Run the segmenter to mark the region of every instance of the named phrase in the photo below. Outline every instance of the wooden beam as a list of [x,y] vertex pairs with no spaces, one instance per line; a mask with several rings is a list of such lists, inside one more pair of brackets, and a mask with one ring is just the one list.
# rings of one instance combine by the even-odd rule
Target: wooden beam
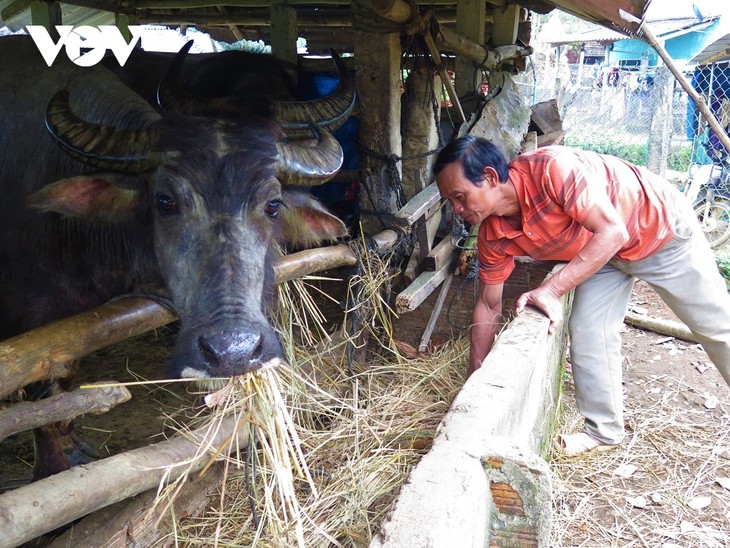
[[[0,546],[17,546],[99,509],[157,487],[164,478],[168,482],[175,480],[184,473],[194,473],[203,468],[213,456],[202,448],[222,448],[226,455],[231,447],[241,447],[246,445],[246,440],[235,440],[247,433],[246,428],[237,433],[237,418],[231,417],[221,421],[219,428],[211,436],[210,426],[205,426],[182,437],[178,437],[70,469],[0,495],[0,505],[2,509],[0,533]],[[170,466],[178,463],[186,463],[186,466]]]
[[521,7],[517,4],[511,4],[500,10],[496,10],[494,17],[494,28],[492,38],[492,43],[496,46],[507,46],[515,44],[517,37]]
[[98,414],[107,412],[112,408],[131,399],[131,394],[125,386],[110,386],[92,387],[66,392],[37,401],[22,401],[0,411],[0,441],[14,434],[56,422],[68,421],[84,414]]
[[4,22],[11,22],[13,18],[19,15],[27,9],[29,9],[33,0],[15,0],[9,4],[0,12],[0,16]]
[[[485,44],[485,30],[486,8],[485,2],[481,0],[457,0],[457,10],[456,33],[477,44]],[[481,72],[475,65],[475,61],[463,55],[458,55],[455,64],[455,87],[460,97],[478,90],[481,83]]]
[[[445,27],[439,27],[439,33],[435,38],[436,45],[441,49],[453,52],[468,58],[488,68],[495,68],[501,63],[512,59],[526,57],[532,53],[532,48],[512,45],[487,50],[484,46],[476,43]],[[401,9],[402,5],[409,5],[403,0],[372,0],[373,8],[376,14],[389,20],[400,23],[408,22],[409,17],[404,18],[405,11]],[[519,18],[519,9],[516,14]],[[388,13],[392,15],[387,17]]]
[[411,226],[421,217],[425,215],[430,208],[440,201],[440,194],[436,182],[433,182],[422,191],[415,196],[402,208],[395,214],[395,221],[401,226]]
[[296,64],[297,60],[297,16],[296,11],[282,0],[275,0],[271,5],[270,9],[271,17],[270,40],[273,54],[280,59]]
[[451,237],[447,236],[440,241],[426,256],[423,263],[423,270],[432,272],[439,270],[450,261],[455,251],[456,247]]
[[397,314],[403,314],[415,310],[447,277],[453,273],[457,255],[455,252],[449,261],[445,264],[439,270],[430,272],[422,272],[411,285],[399,294],[396,298],[396,310]]
[[16,390],[33,382],[49,378],[63,378],[69,375],[68,364],[86,354],[171,322],[177,318],[175,314],[156,302],[143,298],[132,297],[119,300],[63,320],[49,324],[0,342],[0,398],[8,396]]

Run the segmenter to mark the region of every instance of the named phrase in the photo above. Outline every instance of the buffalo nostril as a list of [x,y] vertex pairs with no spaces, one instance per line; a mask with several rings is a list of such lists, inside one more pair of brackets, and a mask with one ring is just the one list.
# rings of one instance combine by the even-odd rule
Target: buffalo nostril
[[219,361],[218,355],[213,347],[206,337],[200,336],[197,341],[198,347],[203,358],[206,363],[210,366],[214,366],[218,365]]
[[251,359],[255,361],[261,359],[263,354],[263,348],[264,342],[263,337],[259,337],[258,342],[255,347],[251,353]]

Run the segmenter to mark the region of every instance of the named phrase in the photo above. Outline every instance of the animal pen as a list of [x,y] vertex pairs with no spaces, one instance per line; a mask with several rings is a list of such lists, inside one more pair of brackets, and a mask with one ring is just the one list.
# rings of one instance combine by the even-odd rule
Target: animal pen
[[[478,370],[461,389],[464,347],[456,340],[440,347],[438,339],[456,339],[468,325],[471,301],[452,307],[472,284],[467,230],[449,217],[429,173],[434,154],[451,136],[469,133],[499,141],[508,156],[561,140],[562,127],[552,102],[528,106],[513,80],[530,54],[530,10],[547,11],[559,7],[600,23],[636,33],[638,25],[619,16],[619,8],[639,20],[648,2],[613,0],[604,3],[534,1],[517,4],[502,0],[412,3],[401,0],[308,3],[298,2],[215,2],[130,2],[124,6],[94,2],[94,9],[108,9],[120,27],[145,23],[196,25],[222,38],[261,37],[269,42],[276,57],[297,61],[295,38],[305,36],[311,54],[332,48],[352,54],[344,60],[354,74],[358,96],[357,168],[341,170],[334,181],[359,184],[358,219],[351,241],[283,255],[272,264],[280,298],[298,303],[279,307],[279,329],[289,361],[303,368],[282,367],[249,386],[244,379],[215,393],[220,401],[239,388],[246,393],[224,418],[216,411],[169,439],[88,463],[0,494],[0,546],[17,546],[72,523],[49,546],[236,544],[326,546],[544,546],[548,539],[550,486],[543,458],[559,402],[559,381],[566,342],[564,331],[548,337],[546,318],[530,310],[507,324],[488,360],[496,365]],[[100,307],[0,342],[0,397],[11,398],[33,382],[70,377],[73,362],[94,351],[175,322],[176,312],[156,301],[137,296],[119,298]],[[0,410],[0,439],[52,422],[69,421],[83,414],[100,413],[131,398],[125,386],[109,383],[33,402],[14,403]],[[302,307],[302,298],[281,287],[317,272],[323,278],[344,272],[349,281],[343,293],[346,320],[338,334],[321,330]],[[2,0],[2,20],[22,24],[58,24],[61,14],[60,4]],[[523,262],[509,283],[507,301],[549,276],[555,265]],[[400,390],[423,388],[426,400],[399,398],[411,405],[376,414],[389,393],[369,392],[380,382]],[[352,428],[355,441],[372,434],[372,445],[340,444],[322,456],[327,428],[334,429],[333,438]],[[87,2],[73,1],[63,23],[83,24]],[[293,426],[305,414],[313,424],[314,437],[302,442]],[[357,499],[363,508],[328,523],[346,499]],[[400,416],[415,417],[399,430],[380,429]],[[360,465],[364,468],[357,477],[337,474]],[[453,314],[461,315],[461,330],[447,325]],[[313,499],[315,506],[303,511],[298,499]],[[315,354],[330,367],[322,371],[313,364]],[[339,461],[340,469],[327,469],[325,461]],[[334,493],[324,490],[327,483],[340,489]],[[277,443],[266,441],[277,430]],[[422,417],[422,407],[436,414]]]

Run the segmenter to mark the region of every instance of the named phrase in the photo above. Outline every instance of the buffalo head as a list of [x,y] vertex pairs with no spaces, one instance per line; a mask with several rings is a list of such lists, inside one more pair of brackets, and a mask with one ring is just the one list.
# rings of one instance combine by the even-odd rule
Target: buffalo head
[[324,210],[312,197],[285,184],[320,184],[335,174],[342,163],[342,149],[329,133],[313,126],[309,141],[288,142],[280,126],[274,121],[255,119],[228,121],[218,118],[165,116],[143,129],[132,130],[90,123],[77,116],[69,106],[68,93],[60,92],[49,103],[45,119],[51,135],[68,154],[101,172],[62,179],[31,195],[30,204],[36,208],[96,223],[136,222],[149,225],[148,234],[159,271],[156,276],[166,285],[181,321],[174,362],[176,372],[187,377],[225,377],[252,370],[281,355],[280,343],[265,314],[266,301],[273,279],[271,264],[274,242],[287,241],[296,245],[310,245],[346,235],[344,224]]

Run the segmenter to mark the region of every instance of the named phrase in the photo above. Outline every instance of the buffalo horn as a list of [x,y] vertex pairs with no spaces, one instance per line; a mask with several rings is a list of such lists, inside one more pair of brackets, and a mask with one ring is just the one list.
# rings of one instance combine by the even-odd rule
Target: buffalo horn
[[151,169],[160,164],[160,155],[149,153],[158,136],[154,129],[132,130],[122,130],[113,126],[90,123],[81,119],[73,113],[70,107],[68,90],[62,90],[55,94],[46,108],[46,126],[50,134],[70,156],[84,163],[102,169],[133,173],[140,173]]
[[306,101],[273,101],[274,117],[282,126],[291,138],[295,132],[300,133],[308,130],[310,122],[322,127],[332,132],[346,122],[352,112],[356,101],[356,94],[353,81],[347,72],[344,62],[336,52],[331,49],[330,53],[337,69],[339,85],[337,91],[327,97]]
[[330,131],[334,131],[348,119],[355,105],[356,95],[353,81],[347,73],[344,63],[334,50],[330,50],[338,73],[339,83],[338,90],[327,97],[306,101],[291,101],[273,100],[269,103],[237,97],[198,97],[180,88],[178,80],[191,45],[192,41],[185,44],[178,52],[163,76],[158,86],[157,95],[157,103],[163,111],[167,110],[207,116],[227,115],[244,118],[252,116],[272,117],[281,124],[290,138],[301,138],[310,134],[309,126],[313,123]]
[[343,163],[343,151],[336,139],[327,131],[312,125],[309,130],[315,135],[316,141],[313,145],[309,142],[303,141],[280,142],[276,145],[279,151],[278,177],[284,184],[308,186],[323,184],[337,173]]

